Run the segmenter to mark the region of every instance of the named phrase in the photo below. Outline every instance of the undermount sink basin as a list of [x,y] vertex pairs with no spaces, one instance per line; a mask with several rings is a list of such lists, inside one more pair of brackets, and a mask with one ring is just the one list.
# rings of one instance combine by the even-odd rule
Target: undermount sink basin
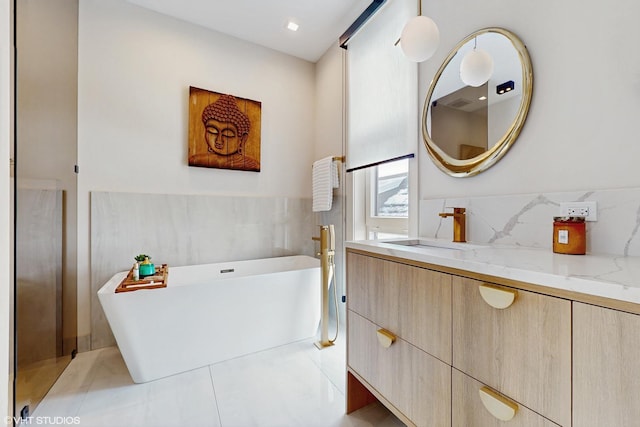
[[396,240],[384,241],[383,243],[408,247],[425,248],[436,248],[454,250],[470,250],[486,248],[486,246],[468,243],[458,242],[453,242],[440,240],[420,239],[406,239],[402,240]]

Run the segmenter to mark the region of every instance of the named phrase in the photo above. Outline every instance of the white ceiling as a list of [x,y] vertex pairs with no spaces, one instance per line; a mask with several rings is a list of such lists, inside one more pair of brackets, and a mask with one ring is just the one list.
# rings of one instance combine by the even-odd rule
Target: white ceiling
[[[131,3],[196,24],[313,62],[317,61],[332,44],[337,43],[340,36],[367,7],[372,0],[127,0]],[[290,19],[300,26],[297,32],[288,31],[285,26]]]

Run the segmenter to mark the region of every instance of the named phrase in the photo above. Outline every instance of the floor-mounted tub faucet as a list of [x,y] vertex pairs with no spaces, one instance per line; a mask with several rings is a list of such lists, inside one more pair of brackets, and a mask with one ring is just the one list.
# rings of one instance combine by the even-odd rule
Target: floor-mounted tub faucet
[[320,237],[312,237],[312,239],[320,242],[321,249],[319,254],[321,259],[321,294],[322,298],[321,317],[321,340],[315,343],[317,349],[322,349],[329,346],[332,346],[337,338],[338,332],[339,316],[338,312],[336,283],[334,281],[334,296],[336,311],[336,333],[334,339],[330,340],[328,336],[329,308],[329,291],[332,280],[335,276],[335,264],[334,260],[335,250],[335,237],[334,224],[329,225],[320,225]]
[[453,208],[453,213],[439,213],[439,216],[445,218],[451,216],[453,217],[453,242],[466,242],[466,208]]

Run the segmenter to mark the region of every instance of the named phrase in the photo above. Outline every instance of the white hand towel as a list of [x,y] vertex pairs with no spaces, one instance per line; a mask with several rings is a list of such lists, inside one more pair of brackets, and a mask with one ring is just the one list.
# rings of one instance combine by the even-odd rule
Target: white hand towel
[[339,188],[338,164],[336,160],[332,160],[331,167],[331,176],[332,188]]
[[332,205],[333,188],[338,188],[337,170],[337,166],[333,160],[333,157],[327,157],[314,162],[312,172],[313,202],[312,212],[325,211],[329,211]]

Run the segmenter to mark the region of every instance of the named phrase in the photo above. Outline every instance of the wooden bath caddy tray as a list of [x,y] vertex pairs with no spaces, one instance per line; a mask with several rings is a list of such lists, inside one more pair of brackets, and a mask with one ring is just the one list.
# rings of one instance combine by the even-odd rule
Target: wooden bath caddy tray
[[133,280],[133,267],[128,273],[126,277],[118,286],[115,291],[117,293],[135,291],[141,289],[148,289],[163,288],[167,286],[168,276],[168,268],[167,264],[163,264],[159,267],[156,267],[156,273],[151,276],[147,276],[136,281]]

